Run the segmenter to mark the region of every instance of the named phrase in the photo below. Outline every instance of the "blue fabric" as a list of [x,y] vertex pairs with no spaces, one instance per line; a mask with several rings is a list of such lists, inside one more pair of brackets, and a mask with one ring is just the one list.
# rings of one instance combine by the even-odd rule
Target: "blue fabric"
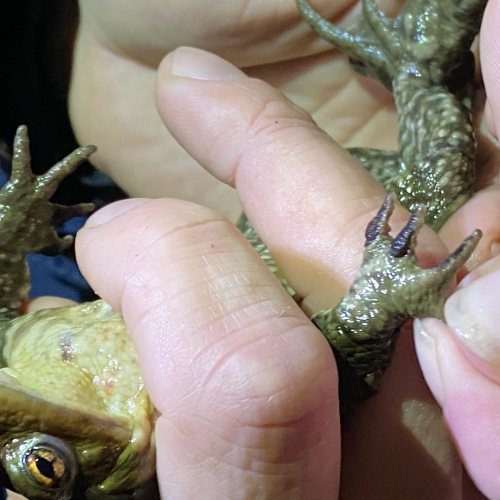
[[[45,295],[50,295],[67,298],[78,302],[89,300],[92,292],[88,284],[80,272],[74,259],[64,254],[52,255],[46,255],[37,253],[27,255],[27,260],[30,271],[31,279],[31,284],[30,297],[33,298]],[[58,232],[61,236],[70,234],[75,235],[78,230],[85,224],[87,217],[80,216],[68,220]]]
[[[45,255],[41,253],[35,253],[27,255],[27,261],[30,272],[31,281],[30,298],[35,298],[41,296],[49,295],[67,298],[79,302],[90,300],[93,298],[93,293],[90,287],[80,272],[73,256],[65,253],[54,255]],[[87,217],[79,216],[69,220],[57,231],[60,236],[70,235],[75,236],[77,231],[84,225]]]

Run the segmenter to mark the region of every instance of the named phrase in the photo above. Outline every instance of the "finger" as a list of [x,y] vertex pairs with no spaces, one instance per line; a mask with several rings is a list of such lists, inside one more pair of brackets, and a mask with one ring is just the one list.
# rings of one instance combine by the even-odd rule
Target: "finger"
[[38,297],[30,301],[27,306],[26,311],[28,313],[43,309],[69,306],[77,304],[76,302],[65,298],[53,296],[45,296],[41,297]]
[[[262,81],[247,79],[239,70],[204,52],[182,49],[165,60],[159,74],[157,98],[163,120],[186,149],[205,167],[224,181],[237,187],[246,212],[277,260],[279,265],[310,311],[332,306],[345,291],[360,263],[365,226],[380,204],[385,193],[350,156],[317,127],[308,115]],[[415,484],[439,477],[443,488],[432,486],[438,483],[432,480],[428,491],[439,492],[446,490],[454,471],[447,465],[454,460],[449,453],[445,475],[428,453],[415,453],[415,435],[408,433],[408,424],[418,427],[419,418],[413,414],[413,423],[403,422],[400,409],[407,401],[428,401],[424,383],[415,364],[408,363],[407,357],[415,354],[409,349],[398,349],[393,362],[397,369],[383,381],[399,388],[396,394],[382,390],[380,396],[359,410],[366,418],[357,419],[354,426],[364,431],[350,434],[345,451],[349,456],[356,450],[358,460],[344,462],[343,475],[349,479],[361,474],[371,480],[357,484],[360,498],[388,490],[409,493]],[[424,260],[436,248],[443,250],[433,233],[422,231]],[[407,220],[407,213],[398,207],[390,224],[397,229]],[[174,76],[192,74],[197,80]],[[405,472],[395,476],[390,473],[395,469]],[[415,478],[412,484],[406,480],[408,474]],[[401,450],[410,450],[409,456],[402,454]]]
[[6,497],[3,497],[7,500],[27,500],[26,497],[23,496],[9,490],[6,490],[5,495],[6,493]]
[[[201,0],[193,0],[188,3],[178,1],[166,2],[143,1],[140,6],[134,1],[121,2],[119,13],[113,0],[85,0],[81,5],[82,25],[93,32],[101,44],[113,51],[152,66],[157,66],[164,54],[178,46],[189,44],[220,54],[240,66],[263,65],[278,61],[302,57],[314,51],[331,49],[331,45],[318,38],[301,18],[295,0],[275,1],[222,1],[212,6]],[[323,15],[336,21],[350,24],[359,12],[354,0],[332,2],[327,0],[315,0],[314,5]],[[385,6],[389,13],[397,12],[397,1],[387,1]],[[198,16],[194,17],[192,12],[197,12]]]
[[418,357],[428,384],[443,409],[444,416],[470,475],[480,490],[490,499],[500,499],[500,479],[498,475],[500,464],[500,424],[498,417],[500,406],[500,334],[498,328],[500,317],[498,306],[498,289],[500,285],[500,257],[489,263],[483,275],[476,273],[476,279],[460,289],[451,296],[446,305],[445,313],[448,326],[436,320],[427,319],[416,325],[415,335]]
[[500,2],[497,0],[490,0],[487,5],[483,18],[480,34],[480,46],[481,68],[487,98],[485,108],[485,115],[487,126],[494,137],[499,138],[500,128],[500,90],[498,83],[500,76],[500,36],[498,29],[497,21],[500,15]]
[[129,200],[107,207],[92,216],[77,238],[77,258],[84,274],[98,294],[120,311],[136,345],[145,382],[154,404],[162,415],[157,423],[158,471],[162,493],[165,498],[254,498],[259,497],[329,499],[337,497],[339,445],[335,363],[326,342],[282,288],[232,224],[208,209],[178,200]]
[[[245,77],[243,73],[218,57],[198,50],[184,48],[176,51],[165,59],[160,69],[157,90],[157,99],[162,119],[175,137],[203,166],[220,179],[237,188],[246,214],[270,249],[290,283],[304,299],[305,307],[314,311],[336,303],[351,281],[361,261],[364,229],[382,202],[386,193],[355,160],[318,128],[307,113],[293,104],[280,93],[263,82]],[[444,250],[439,240],[426,228],[419,239],[425,243],[421,258],[434,263],[436,253],[442,258]],[[399,207],[391,219],[391,225],[399,229],[407,219],[408,213]]]

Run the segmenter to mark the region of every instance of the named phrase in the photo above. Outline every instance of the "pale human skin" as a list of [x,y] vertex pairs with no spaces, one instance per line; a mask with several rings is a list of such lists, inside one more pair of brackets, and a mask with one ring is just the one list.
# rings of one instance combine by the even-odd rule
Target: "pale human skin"
[[[335,498],[339,488],[340,433],[335,397],[336,369],[322,337],[245,245],[233,227],[209,209],[177,200],[132,200],[107,207],[93,217],[78,239],[78,260],[95,291],[121,311],[138,348],[145,379],[156,406],[163,413],[158,425],[159,453],[158,470],[164,498]],[[250,80],[213,57],[187,51],[173,52],[163,63],[158,77],[157,97],[159,112],[173,135],[207,170],[225,182],[235,185],[245,210],[268,245],[278,252],[282,268],[303,297],[308,312],[332,304],[344,292],[360,260],[363,228],[379,206],[385,193],[345,153],[312,123],[308,115],[263,83]],[[453,499],[483,498],[463,476],[458,456],[448,446],[439,423],[437,408],[421,377],[409,334],[403,335],[392,367],[387,374],[380,396],[363,405],[343,437],[341,498],[422,498]],[[465,356],[451,330],[434,320],[422,321],[424,335],[416,333],[418,351],[427,381],[443,407],[447,420],[474,480],[491,499],[499,490],[496,476],[500,459],[496,437],[499,387],[493,383],[497,359],[489,359],[489,365]],[[324,78],[324,95],[335,90],[331,80],[344,75],[355,98],[343,97],[350,104],[334,116],[326,107],[322,118],[334,119],[326,130],[344,144],[395,147],[392,128],[379,126],[392,116],[390,106],[381,90],[382,102],[364,93],[343,60],[331,52],[311,59],[302,74],[295,68],[294,80],[286,80],[287,63],[277,64],[273,83],[306,83],[296,102]],[[489,261],[490,281],[494,279],[500,222],[495,158],[484,158],[489,168],[482,187],[487,185],[443,229],[441,237],[451,248],[478,226],[486,235],[476,256],[476,263]],[[494,48],[496,31],[486,22],[482,38],[483,71],[487,93],[487,122],[492,133],[499,129],[500,107],[495,91],[495,71],[500,67]],[[416,409],[431,422],[432,450],[450,450],[435,460],[401,421]],[[434,262],[444,255],[446,248],[430,231],[421,235],[423,261]],[[167,177],[168,170],[154,165],[155,155],[139,162],[141,147],[125,153],[131,163],[113,166],[127,172],[127,165],[151,165]],[[74,123],[79,137],[84,142],[98,141],[83,137],[97,133],[89,124]],[[134,101],[125,98],[132,75],[119,76],[125,83],[116,91],[134,110]],[[168,136],[151,135],[161,154],[170,151]],[[451,299],[447,311],[449,324],[464,324]],[[359,117],[353,105],[366,99],[370,113]],[[195,69],[198,81],[171,77]],[[479,332],[494,322],[485,314],[478,318]],[[486,19],[497,17],[498,2],[491,2]],[[248,73],[271,76],[269,68],[254,68]],[[106,169],[119,180],[121,171],[113,169],[112,157]],[[406,216],[401,209],[393,224],[397,229]],[[314,41],[309,50],[323,50],[326,46]],[[439,340],[423,342],[439,329]],[[219,287],[231,290],[230,296],[220,296]],[[463,406],[482,403],[480,412]],[[382,145],[375,132],[383,129]],[[354,137],[339,135],[348,128]],[[171,48],[190,40],[173,41]],[[124,116],[123,130],[131,130]],[[184,172],[198,179],[196,171]],[[109,56],[118,65],[119,56]]]
[[[239,215],[241,208],[235,192],[217,181],[188,156],[166,130],[158,116],[154,100],[154,89],[157,65],[167,53],[182,45],[194,46],[213,52],[243,68],[247,74],[263,79],[284,92],[298,104],[313,112],[319,124],[344,146],[362,145],[395,148],[396,121],[390,95],[365,80],[362,88],[345,60],[325,42],[320,40],[301,19],[294,0],[221,1],[214,4],[198,0],[188,2],[147,0],[139,4],[131,1],[111,0],[80,0],[81,20],[76,43],[69,104],[73,128],[80,143],[99,143],[99,150],[94,159],[95,164],[110,175],[132,196],[164,197],[173,196],[206,205],[235,220]],[[359,7],[354,0],[321,0],[313,3],[324,13],[347,24],[359,13]],[[394,12],[402,0],[384,0],[388,12]],[[382,125],[395,133],[382,136],[378,133]],[[354,99],[361,113],[355,112],[352,105]]]
[[10,500],[18,500],[26,498],[14,492],[10,491],[8,491],[7,494],[7,499]]

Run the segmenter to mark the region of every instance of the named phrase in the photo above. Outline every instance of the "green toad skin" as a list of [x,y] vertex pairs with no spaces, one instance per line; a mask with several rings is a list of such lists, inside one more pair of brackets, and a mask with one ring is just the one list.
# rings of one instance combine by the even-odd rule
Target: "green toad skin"
[[14,488],[31,500],[45,499],[58,500],[74,499],[123,500],[130,498],[158,498],[155,478],[154,411],[140,374],[135,350],[121,318],[109,305],[102,301],[55,309],[48,309],[19,316],[28,296],[29,276],[25,261],[25,254],[44,250],[55,251],[65,248],[73,242],[71,237],[59,238],[52,225],[93,209],[91,204],[66,207],[55,205],[48,201],[63,178],[71,172],[94,151],[93,147],[79,148],[43,175],[35,176],[31,171],[26,127],[20,127],[15,138],[11,177],[0,192],[0,460]]

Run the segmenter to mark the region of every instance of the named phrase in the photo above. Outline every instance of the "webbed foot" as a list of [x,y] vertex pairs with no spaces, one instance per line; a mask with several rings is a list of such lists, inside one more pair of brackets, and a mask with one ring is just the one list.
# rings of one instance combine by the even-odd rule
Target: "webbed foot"
[[344,401],[362,400],[376,388],[380,377],[390,363],[399,329],[408,318],[431,316],[442,318],[446,290],[455,274],[467,260],[475,248],[481,236],[481,231],[476,231],[470,236],[450,255],[433,269],[422,269],[417,262],[415,251],[417,234],[424,222],[425,209],[422,205],[414,211],[405,227],[394,238],[389,235],[390,227],[388,222],[394,208],[395,196],[391,193],[386,198],[380,210],[367,227],[365,235],[366,241],[362,265],[350,290],[336,307],[317,313],[312,319],[334,348],[339,364],[341,391]]
[[78,148],[51,168],[43,175],[36,176],[32,173],[30,164],[29,141],[26,126],[20,126],[17,131],[14,141],[12,167],[10,178],[0,190],[0,253],[21,256],[28,253],[49,250],[54,251],[61,250],[69,246],[73,240],[72,236],[59,237],[53,227],[53,223],[58,224],[76,215],[87,213],[94,209],[93,204],[81,204],[68,207],[51,203],[49,200],[62,180],[73,171],[95,151],[95,147],[91,146]]

